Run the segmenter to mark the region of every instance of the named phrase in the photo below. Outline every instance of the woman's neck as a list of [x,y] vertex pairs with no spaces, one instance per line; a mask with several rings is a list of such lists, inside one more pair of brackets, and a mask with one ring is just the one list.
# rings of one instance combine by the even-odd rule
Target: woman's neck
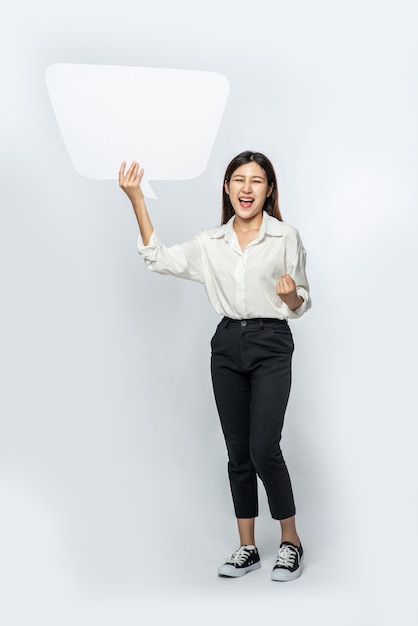
[[263,215],[264,214],[260,213],[248,219],[238,217],[240,216],[236,215],[235,216],[233,224],[233,227],[236,232],[241,232],[243,233],[248,232],[259,231],[261,227],[263,220]]

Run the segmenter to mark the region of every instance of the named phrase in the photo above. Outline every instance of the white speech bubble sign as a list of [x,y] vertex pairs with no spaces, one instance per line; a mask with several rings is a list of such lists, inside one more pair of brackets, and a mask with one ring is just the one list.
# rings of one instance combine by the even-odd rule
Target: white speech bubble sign
[[74,167],[79,174],[94,180],[116,179],[121,162],[137,160],[146,171],[141,186],[147,198],[157,198],[148,181],[155,180],[187,180],[197,177],[205,170],[224,111],[229,91],[229,82],[222,74],[214,72],[157,68],[74,64],[53,64],[46,69],[46,84],[56,119]]

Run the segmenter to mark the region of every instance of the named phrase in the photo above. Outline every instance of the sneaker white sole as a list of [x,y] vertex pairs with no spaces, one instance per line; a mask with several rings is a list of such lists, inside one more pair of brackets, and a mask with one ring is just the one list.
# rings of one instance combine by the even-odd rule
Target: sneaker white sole
[[273,569],[271,576],[271,580],[276,581],[285,582],[294,580],[300,577],[302,570],[303,556],[302,558],[298,569],[293,572],[283,568]]
[[261,568],[261,562],[257,562],[252,565],[245,568],[237,568],[232,565],[228,564],[224,564],[218,568],[218,575],[228,577],[240,577],[250,572]]

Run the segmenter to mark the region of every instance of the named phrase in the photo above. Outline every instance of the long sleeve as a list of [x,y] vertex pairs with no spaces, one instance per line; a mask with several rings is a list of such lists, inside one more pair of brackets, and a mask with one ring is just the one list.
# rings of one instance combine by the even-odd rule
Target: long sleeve
[[202,283],[204,282],[203,271],[203,253],[201,244],[198,237],[195,237],[189,241],[169,247],[165,246],[154,231],[147,246],[144,245],[141,236],[138,237],[137,246],[138,253],[144,260],[147,267],[152,271],[163,274],[167,274]]
[[288,241],[286,247],[286,272],[292,277],[296,284],[296,290],[298,295],[302,297],[304,301],[297,309],[292,311],[288,306],[283,303],[286,308],[287,312],[289,318],[300,318],[311,306],[311,300],[308,280],[306,274],[306,252],[304,248],[298,232],[296,230],[295,236]]

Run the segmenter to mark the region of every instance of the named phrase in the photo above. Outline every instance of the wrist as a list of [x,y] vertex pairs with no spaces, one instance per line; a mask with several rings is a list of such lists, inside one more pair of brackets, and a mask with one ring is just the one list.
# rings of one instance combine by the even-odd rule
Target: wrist
[[145,205],[145,199],[143,195],[138,196],[131,198],[131,202],[135,210],[143,208]]
[[303,304],[304,300],[305,299],[298,295],[297,295],[295,299],[292,303],[288,303],[288,306],[290,310],[294,311],[298,308]]

